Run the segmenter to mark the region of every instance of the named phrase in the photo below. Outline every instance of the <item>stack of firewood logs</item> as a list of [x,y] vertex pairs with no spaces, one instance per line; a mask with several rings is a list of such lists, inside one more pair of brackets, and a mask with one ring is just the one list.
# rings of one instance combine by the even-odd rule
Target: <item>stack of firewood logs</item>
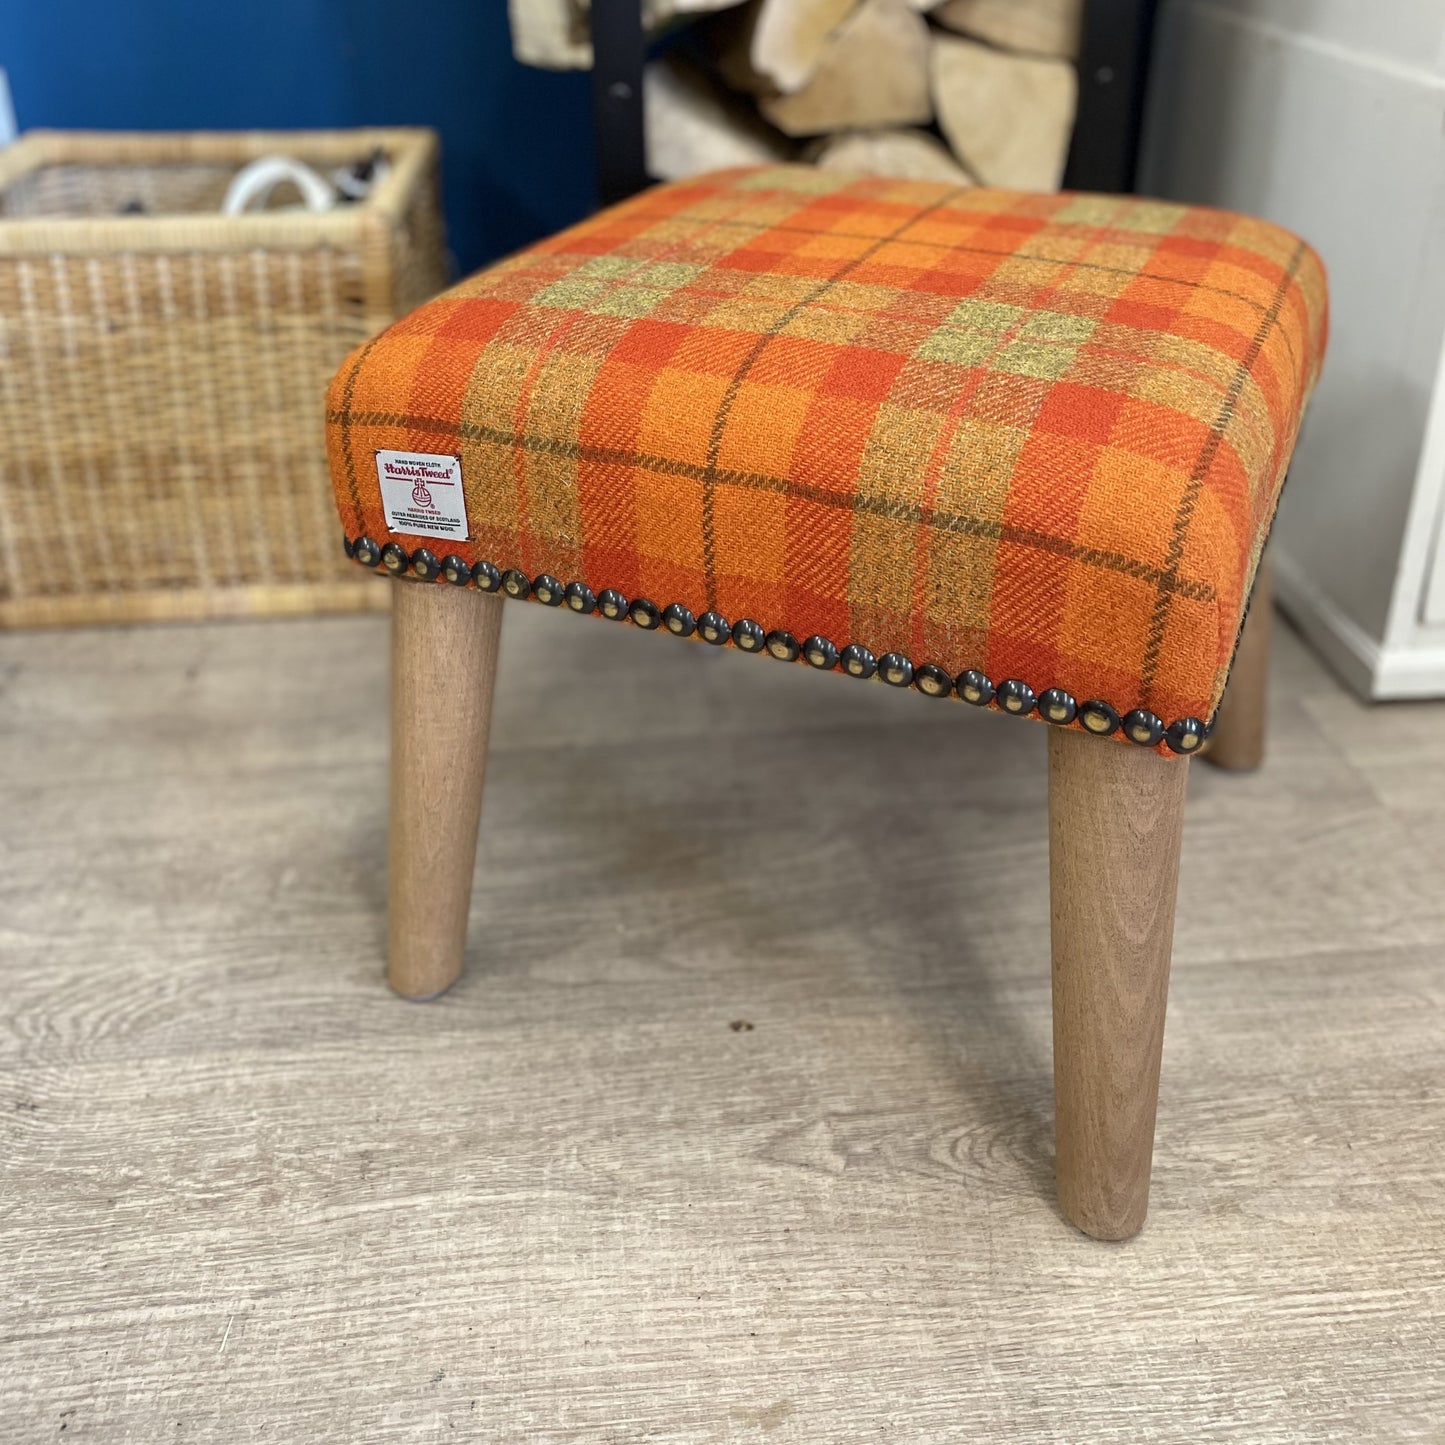
[[[1075,69],[1082,0],[641,0],[648,30],[667,39],[644,75],[648,169],[659,179],[675,179],[724,166],[804,159],[825,167],[1028,189],[1055,189],[1060,184],[1073,126],[1077,91]],[[586,0],[508,0],[515,55],[525,63],[555,69],[588,68],[592,61]]]

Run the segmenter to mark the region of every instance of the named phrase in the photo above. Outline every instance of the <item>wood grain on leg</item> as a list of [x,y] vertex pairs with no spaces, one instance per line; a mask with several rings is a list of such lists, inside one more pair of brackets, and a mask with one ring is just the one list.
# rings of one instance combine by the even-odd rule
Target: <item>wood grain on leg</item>
[[1147,1207],[1188,761],[1057,729],[1049,733],[1049,807],[1057,1178],[1060,1207],[1081,1230],[1099,1239],[1128,1239],[1143,1225]]
[[1214,766],[1233,771],[1250,771],[1262,764],[1265,748],[1268,670],[1273,591],[1272,567],[1267,553],[1257,571],[1248,614],[1219,711],[1217,723],[1203,754]]
[[417,999],[431,998],[448,988],[461,973],[478,830],[502,605],[500,597],[438,584],[401,582],[395,585],[392,630],[388,981],[398,994]]

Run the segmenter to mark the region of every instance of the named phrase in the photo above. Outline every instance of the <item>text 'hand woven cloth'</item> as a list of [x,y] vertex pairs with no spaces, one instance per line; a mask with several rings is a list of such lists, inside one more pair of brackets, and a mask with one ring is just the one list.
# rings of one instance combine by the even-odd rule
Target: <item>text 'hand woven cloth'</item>
[[656,188],[487,269],[398,322],[347,359],[328,395],[328,447],[348,551],[361,563],[440,582],[479,586],[906,686],[1180,753],[1197,748],[1220,701],[1247,597],[1325,343],[1325,278],[1316,254],[1281,227],[1225,212],[1127,197],[1029,194],[784,167],[726,171]]

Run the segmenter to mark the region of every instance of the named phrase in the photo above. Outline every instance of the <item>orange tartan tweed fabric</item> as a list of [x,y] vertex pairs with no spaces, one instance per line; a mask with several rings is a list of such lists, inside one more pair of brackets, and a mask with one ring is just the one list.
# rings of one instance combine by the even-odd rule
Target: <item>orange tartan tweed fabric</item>
[[1276,226],[1230,213],[1127,197],[972,189],[790,167],[726,171],[652,189],[479,273],[396,324],[346,361],[329,392],[329,449],[345,533],[389,541],[373,460],[378,448],[459,456],[471,535],[464,544],[398,535],[400,543],[669,603],[871,650],[1022,681],[1173,718],[1211,719],[1222,691],[1244,604],[1323,350],[1327,304],[1322,264],[1305,244]]

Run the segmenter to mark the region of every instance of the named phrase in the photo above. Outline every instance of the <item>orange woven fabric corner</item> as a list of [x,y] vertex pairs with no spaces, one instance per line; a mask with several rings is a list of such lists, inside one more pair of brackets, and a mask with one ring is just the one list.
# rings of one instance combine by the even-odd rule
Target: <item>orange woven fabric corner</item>
[[[722,172],[658,187],[487,269],[397,323],[347,359],[328,394],[329,456],[348,547],[368,564],[390,542],[389,565],[434,576],[445,557],[679,608],[831,645],[810,653],[820,666],[850,644],[877,659],[896,653],[927,692],[969,670],[1031,701],[1048,690],[1172,720],[1212,720],[1224,686],[1246,599],[1325,343],[1327,290],[1317,255],[1282,228],[1230,213],[1128,197],[1015,193],[784,167]],[[439,526],[378,479],[386,452],[423,455],[450,501],[416,478]]]

